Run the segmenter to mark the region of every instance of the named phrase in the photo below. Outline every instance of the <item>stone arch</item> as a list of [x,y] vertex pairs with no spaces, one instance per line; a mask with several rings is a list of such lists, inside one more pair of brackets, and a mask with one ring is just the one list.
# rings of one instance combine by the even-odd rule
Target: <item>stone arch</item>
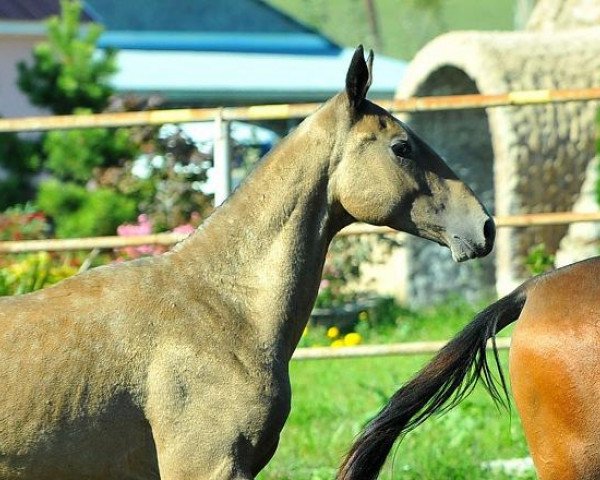
[[[426,132],[426,140],[449,162],[456,173],[468,182],[469,186],[476,192],[490,211],[494,211],[494,178],[493,149],[487,112],[482,109],[469,109],[467,110],[452,110],[427,113],[423,112],[412,115],[410,121],[412,127],[418,132]],[[461,69],[450,65],[443,65],[431,73],[416,89],[414,96],[455,95],[480,94],[477,83]]]
[[[441,153],[462,178],[480,195],[489,209],[499,215],[570,210],[582,185],[587,164],[594,157],[595,121],[598,102],[569,103],[440,112],[420,112],[402,116],[408,123]],[[397,98],[474,93],[490,94],[554,88],[580,88],[600,85],[600,27],[589,27],[563,31],[490,32],[454,32],[440,36],[422,49],[411,63],[397,93]],[[481,286],[495,287],[501,293],[505,293],[527,277],[524,264],[529,247],[543,241],[551,252],[556,250],[567,227],[554,227],[499,230],[494,258],[460,265],[453,264],[449,254],[418,240],[408,239],[407,297],[422,302],[458,289],[467,294],[484,291]]]

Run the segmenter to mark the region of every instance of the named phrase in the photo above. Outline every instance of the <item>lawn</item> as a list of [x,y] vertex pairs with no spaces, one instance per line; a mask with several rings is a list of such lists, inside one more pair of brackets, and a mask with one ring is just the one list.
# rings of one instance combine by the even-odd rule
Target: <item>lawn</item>
[[[354,436],[368,419],[377,412],[391,394],[431,357],[420,355],[415,356],[325,360],[293,361],[290,370],[293,388],[292,412],[283,432],[279,448],[274,458],[258,479],[263,480],[309,480],[332,479],[336,468]],[[520,458],[527,456],[527,450],[517,413],[497,409],[483,388],[477,388],[474,393],[448,414],[432,419],[407,436],[382,474],[381,479],[431,480],[450,479],[456,480],[481,479],[507,480],[516,476],[487,470],[481,467],[482,463],[490,460]],[[450,303],[444,307],[427,310],[401,318],[392,335],[382,336],[395,341],[446,339],[472,318],[473,308]],[[507,372],[507,352],[502,352],[501,358]],[[534,473],[530,473],[525,479],[535,479]],[[382,340],[381,334],[372,337]]]
[[[353,437],[370,417],[377,412],[387,397],[428,359],[424,356],[358,359],[296,361],[290,366],[294,393],[292,411],[282,435],[279,450],[265,471],[258,478],[262,480],[309,480],[332,479],[337,465]],[[484,390],[479,388],[455,409],[447,414],[427,422],[408,436],[398,449],[381,478],[386,479],[398,478],[415,480],[438,479],[508,479],[512,476],[486,471],[480,468],[481,463],[490,460],[526,457],[527,451],[519,420],[513,409],[512,415],[495,407]],[[507,355],[503,353],[502,358],[505,365]]]

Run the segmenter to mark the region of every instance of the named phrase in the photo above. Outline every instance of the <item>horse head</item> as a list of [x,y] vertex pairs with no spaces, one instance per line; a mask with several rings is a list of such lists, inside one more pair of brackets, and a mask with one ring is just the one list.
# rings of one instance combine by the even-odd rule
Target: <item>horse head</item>
[[347,126],[337,131],[342,147],[337,157],[332,177],[332,197],[352,219],[376,225],[386,226],[434,241],[449,248],[456,262],[487,255],[492,249],[495,236],[495,226],[492,218],[470,188],[464,184],[436,152],[407,126],[385,110],[365,98],[372,80],[373,51],[365,62],[363,49],[360,45],[355,52],[346,76],[346,90],[334,98],[338,114],[347,117],[347,121],[338,123]]

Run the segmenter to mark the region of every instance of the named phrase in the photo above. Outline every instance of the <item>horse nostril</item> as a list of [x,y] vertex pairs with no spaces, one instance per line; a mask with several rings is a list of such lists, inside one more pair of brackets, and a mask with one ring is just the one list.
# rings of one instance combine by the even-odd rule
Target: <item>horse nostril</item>
[[485,222],[483,232],[485,240],[488,245],[492,243],[494,241],[495,237],[495,230],[496,232],[495,224],[492,218],[487,218],[489,219]]

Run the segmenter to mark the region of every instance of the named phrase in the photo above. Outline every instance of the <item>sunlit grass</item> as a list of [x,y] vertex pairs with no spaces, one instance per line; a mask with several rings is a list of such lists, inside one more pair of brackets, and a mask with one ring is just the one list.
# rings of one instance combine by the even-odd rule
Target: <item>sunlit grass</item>
[[[419,354],[415,356],[325,360],[293,361],[290,370],[293,388],[292,412],[283,432],[278,452],[265,470],[258,478],[262,480],[311,480],[332,479],[343,455],[360,429],[381,407],[400,385],[417,372],[431,357]],[[471,396],[448,414],[431,419],[404,438],[380,479],[435,480],[448,479],[459,480],[482,479],[505,480],[516,477],[510,474],[487,471],[481,464],[491,460],[527,457],[527,450],[519,419],[515,411],[499,410],[482,387],[477,387]],[[397,320],[364,333],[369,343],[386,343],[403,341],[444,340],[457,333],[480,308],[450,301],[445,306],[413,312],[407,310],[399,312]],[[507,373],[507,352],[501,352],[501,360]],[[531,473],[523,479],[535,479],[535,474]]]
[[[284,430],[278,452],[265,471],[258,478],[262,480],[332,479],[336,468],[354,436],[371,416],[375,414],[397,387],[420,368],[430,358],[425,356],[357,359],[298,361],[292,363],[291,372],[294,393],[292,412]],[[388,465],[382,479],[409,479],[413,480],[440,479],[509,479],[509,475],[490,472],[481,468],[482,462],[498,459],[520,458],[528,455],[518,416],[496,408],[483,388],[477,388],[471,396],[448,414],[432,419],[407,436]],[[506,354],[501,355],[506,368]]]

